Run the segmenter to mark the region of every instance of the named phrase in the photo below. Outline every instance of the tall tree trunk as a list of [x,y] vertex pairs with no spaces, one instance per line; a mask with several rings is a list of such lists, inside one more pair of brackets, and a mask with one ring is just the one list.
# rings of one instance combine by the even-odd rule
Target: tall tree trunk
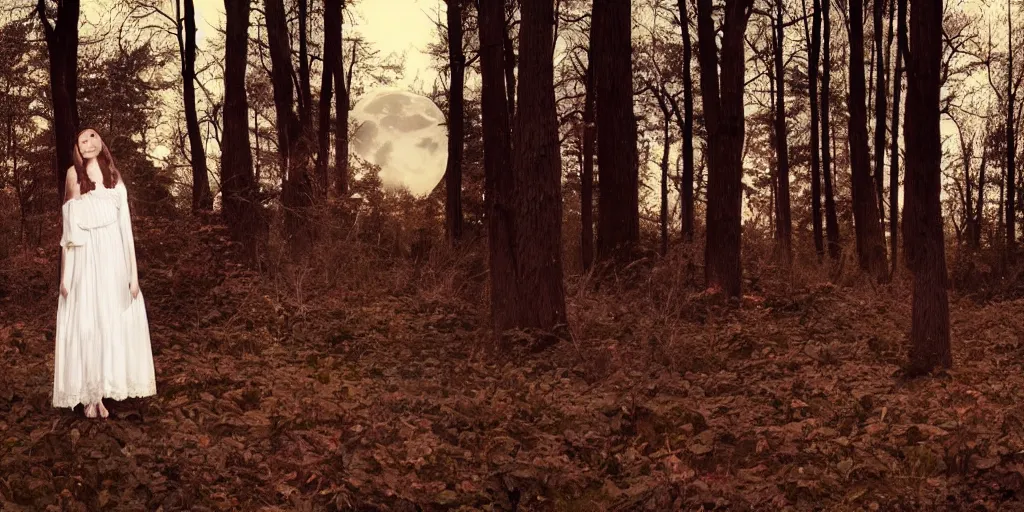
[[448,119],[448,157],[445,175],[446,189],[446,231],[450,243],[454,243],[462,238],[463,226],[463,217],[461,195],[464,130],[464,80],[466,59],[463,49],[462,0],[446,0],[449,49],[450,83],[448,101],[449,112]]
[[584,126],[583,139],[583,148],[581,178],[581,256],[584,270],[589,270],[592,266],[594,258],[593,207],[593,179],[596,130],[595,97],[595,76],[593,62],[593,41],[595,34],[591,27],[586,74],[586,87],[583,117]]
[[841,255],[839,228],[834,195],[831,145],[832,135],[830,128],[830,114],[831,92],[830,84],[831,68],[831,48],[830,41],[831,33],[830,4],[832,0],[822,0],[822,16],[824,25],[823,40],[823,55],[824,59],[822,73],[821,112],[822,164],[822,168],[825,198],[825,207],[826,233],[828,252],[831,259],[838,260]]
[[880,226],[875,192],[873,188],[870,168],[865,101],[864,52],[863,27],[863,0],[851,0],[849,4],[850,10],[849,37],[850,43],[849,76],[849,134],[852,194],[858,261],[861,269],[867,272],[881,282],[888,277],[885,245]]
[[299,15],[299,80],[298,113],[304,136],[308,138],[312,131],[312,99],[310,73],[308,53],[308,0],[297,0]]
[[777,164],[775,205],[776,215],[775,234],[777,249],[784,262],[788,264],[792,257],[792,229],[789,180],[788,135],[785,100],[785,70],[783,62],[784,37],[783,0],[776,0],[776,13],[773,29],[775,33],[774,60],[776,86],[775,87],[775,135]]
[[[305,140],[304,119],[296,114],[294,110],[291,55],[286,17],[282,0],[265,0],[268,43],[271,57],[271,70],[279,149],[283,176],[281,199],[284,207],[284,221],[285,236],[294,255],[298,255],[308,248],[311,241],[310,223],[305,219],[306,209],[311,203],[311,188],[306,170],[308,162],[307,145]],[[300,90],[300,99],[306,91]],[[300,89],[304,88],[300,78]]]
[[1016,181],[1015,161],[1016,157],[1016,127],[1014,118],[1015,112],[1015,90],[1013,86],[1015,69],[1013,63],[1013,55],[1015,50],[1012,45],[1013,37],[1012,11],[1010,2],[1008,1],[1007,6],[1008,50],[1007,83],[1006,144],[1007,152],[1006,156],[1007,162],[1006,171],[1007,175],[1006,184],[1006,219],[1005,223],[1006,231],[1006,255],[1007,263],[1013,263],[1015,257],[1016,235],[1016,207],[1015,203]]
[[328,165],[330,153],[331,102],[334,93],[333,87],[335,72],[341,52],[341,0],[324,0],[324,23],[323,62],[318,110],[318,149],[316,163],[316,173],[317,193],[324,197],[328,194]]
[[[971,242],[973,249],[980,249],[981,243],[981,232],[984,224],[983,219],[984,193],[988,156],[987,145],[983,142],[982,149],[982,160],[979,172],[978,184],[977,191],[976,212],[974,216],[976,220],[976,228]],[[986,127],[986,136],[982,141],[987,141],[987,135],[988,131]]]
[[999,199],[997,215],[997,224],[996,231],[997,235],[996,239],[1000,239],[1005,242],[1004,228],[1005,214],[1004,216],[1005,204],[1005,193],[1006,173],[1005,164],[1000,172],[999,193]]
[[707,238],[705,252],[705,276],[708,288],[720,290],[729,296],[738,297],[741,292],[742,269],[740,255],[741,250],[742,194],[742,153],[745,130],[743,103],[745,65],[744,36],[750,13],[749,0],[726,0],[724,25],[720,59],[717,47],[711,0],[697,0],[699,57],[704,115],[708,136]]
[[79,0],[64,0],[57,3],[57,18],[52,25],[48,19],[45,0],[38,0],[36,8],[43,30],[49,58],[49,71],[50,87],[53,115],[53,131],[56,149],[56,167],[54,173],[57,196],[63,200],[65,187],[66,172],[73,164],[72,153],[79,124],[77,102],[78,27],[80,11]]
[[554,87],[553,52],[553,3],[545,0],[522,0],[521,5],[521,28],[519,36],[519,90],[513,134],[512,164],[515,196],[515,251],[514,256],[519,284],[515,327],[552,331],[567,324],[564,292],[561,245],[562,200],[561,193],[561,161]]
[[[810,117],[811,204],[812,226],[812,234],[817,256],[820,262],[824,255],[824,245],[821,203],[821,164],[820,141],[820,117],[818,87],[818,77],[821,43],[821,13],[820,0],[814,0],[812,8],[812,29],[808,31],[806,17],[804,21],[805,33],[808,38],[808,70]],[[803,0],[804,6],[806,12],[806,0]]]
[[510,121],[505,89],[504,35],[505,31],[504,0],[479,0],[478,25],[480,45],[481,101],[483,124],[486,217],[488,225],[488,242],[490,278],[490,302],[493,327],[499,333],[516,325],[516,302],[519,295],[515,258],[514,180],[511,168]]
[[221,161],[223,214],[233,239],[241,243],[250,262],[255,264],[257,252],[256,237],[261,226],[257,224],[259,210],[256,201],[256,185],[253,173],[253,161],[249,142],[248,111],[245,83],[250,5],[248,0],[225,0],[226,21],[223,126]]
[[593,4],[592,28],[601,36],[594,41],[593,52],[597,93],[597,146],[599,167],[598,202],[597,255],[599,259],[628,258],[639,239],[639,186],[637,160],[637,131],[633,108],[631,30],[631,2],[627,0],[595,0]]
[[[333,56],[334,85],[336,118],[335,131],[335,187],[338,198],[347,196],[349,188],[349,131],[350,91],[351,73],[346,73],[343,56],[344,52],[343,23],[344,18],[345,0],[335,0],[340,2],[339,14],[337,25],[338,52]],[[355,62],[356,43],[353,43],[353,53],[350,61]]]
[[940,63],[942,52],[942,4],[931,0],[912,0],[910,26],[910,58],[908,62],[908,82],[905,135],[906,139],[906,155],[904,229],[906,265],[914,277],[911,340],[908,375],[922,375],[937,367],[948,368],[952,365],[947,287],[947,279],[940,194],[941,186],[941,145],[939,103],[940,97]]
[[963,205],[965,233],[968,247],[972,247],[974,238],[973,234],[977,227],[974,216],[972,181],[970,170],[970,164],[973,158],[974,142],[973,134],[970,141],[965,141],[962,130],[960,130],[961,153],[963,162],[964,189],[962,196]]
[[890,173],[890,222],[891,268],[894,273],[897,268],[899,245],[899,151],[900,113],[902,105],[901,101],[903,66],[903,58],[907,51],[908,46],[907,37],[907,0],[890,0],[897,2],[897,43],[896,62],[893,77],[892,135],[891,144]]
[[683,48],[683,66],[682,79],[684,108],[683,109],[683,119],[681,123],[683,150],[683,168],[681,188],[681,201],[683,237],[685,242],[692,242],[694,233],[694,172],[693,149],[693,89],[691,68],[692,54],[692,45],[689,28],[689,16],[686,4],[688,0],[678,0],[678,5],[682,36]]
[[213,200],[210,185],[205,151],[202,140],[196,107],[195,86],[196,31],[195,10],[193,0],[184,0],[184,6],[183,27],[179,23],[179,32],[184,27],[184,34],[179,33],[179,43],[182,49],[182,71],[184,111],[189,142],[193,182],[192,207],[193,211],[206,210],[213,210]]
[[661,171],[660,206],[660,249],[662,257],[667,254],[669,238],[668,233],[668,179],[669,157],[671,147],[670,132],[672,116],[672,112],[666,99],[670,93],[661,85],[656,93],[656,97],[663,116],[663,134],[662,155],[660,167]]
[[878,217],[882,239],[882,247],[885,248],[884,237],[885,216],[884,205],[884,171],[886,126],[888,110],[885,61],[882,49],[883,39],[882,34],[883,30],[884,4],[883,0],[873,0],[873,17],[875,53],[875,65],[876,69],[875,78],[875,94],[874,111],[875,117],[874,150],[874,171],[875,185],[877,194],[876,199],[879,217]]

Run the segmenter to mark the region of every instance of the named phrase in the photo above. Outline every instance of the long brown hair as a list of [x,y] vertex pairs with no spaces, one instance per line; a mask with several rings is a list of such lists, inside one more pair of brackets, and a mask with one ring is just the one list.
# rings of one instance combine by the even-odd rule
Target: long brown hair
[[112,188],[117,184],[121,177],[113,157],[104,141],[97,131],[91,128],[87,128],[82,130],[76,135],[73,150],[73,161],[77,176],[81,194],[84,194],[96,188],[96,185],[89,177],[86,170],[86,164],[82,157],[78,142],[82,134],[88,131],[94,132],[101,142],[101,149],[96,159],[101,171],[104,186],[108,188]]

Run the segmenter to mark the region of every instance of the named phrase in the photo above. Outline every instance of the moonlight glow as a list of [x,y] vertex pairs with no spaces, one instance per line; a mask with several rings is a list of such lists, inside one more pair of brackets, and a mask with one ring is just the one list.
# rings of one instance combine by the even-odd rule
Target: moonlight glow
[[443,177],[447,160],[447,136],[444,114],[430,99],[407,91],[392,89],[380,89],[366,94],[354,107],[351,116],[357,128],[352,138],[351,148],[360,157],[381,168],[380,177],[384,187],[390,189],[406,189],[416,197],[424,197],[434,189]]

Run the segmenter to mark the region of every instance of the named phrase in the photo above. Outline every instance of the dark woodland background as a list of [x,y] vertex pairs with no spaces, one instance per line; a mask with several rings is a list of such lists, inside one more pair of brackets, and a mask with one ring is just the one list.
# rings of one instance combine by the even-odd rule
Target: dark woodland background
[[[349,152],[349,110],[364,92],[402,81],[402,56],[382,54],[360,36],[356,8],[373,0],[224,0],[224,25],[199,45],[194,0],[112,0],[92,19],[78,0],[2,1],[0,16],[0,475],[2,509],[517,510],[1009,510],[1024,490],[1024,414],[1021,410],[1024,287],[1017,164],[1023,72],[1020,3],[902,0],[785,2],[773,0],[444,0],[422,18],[436,27],[431,83],[415,82],[448,116],[449,158],[445,178],[426,199],[383,189],[373,167]],[[61,202],[74,134],[88,126],[100,131],[128,181],[158,373],[158,397],[111,404],[112,420],[99,423],[49,406]]]

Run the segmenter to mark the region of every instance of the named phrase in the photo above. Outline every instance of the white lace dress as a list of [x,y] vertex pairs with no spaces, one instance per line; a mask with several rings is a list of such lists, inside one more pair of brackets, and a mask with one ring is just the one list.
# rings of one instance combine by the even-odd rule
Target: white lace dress
[[117,400],[154,395],[156,387],[148,322],[142,292],[133,300],[128,284],[137,274],[133,235],[125,185],[120,182],[111,190],[98,183],[96,189],[63,204],[63,234],[61,241],[66,260],[63,282],[69,293],[67,297],[59,296],[55,340],[53,407],[68,407],[99,402],[104,397]]

